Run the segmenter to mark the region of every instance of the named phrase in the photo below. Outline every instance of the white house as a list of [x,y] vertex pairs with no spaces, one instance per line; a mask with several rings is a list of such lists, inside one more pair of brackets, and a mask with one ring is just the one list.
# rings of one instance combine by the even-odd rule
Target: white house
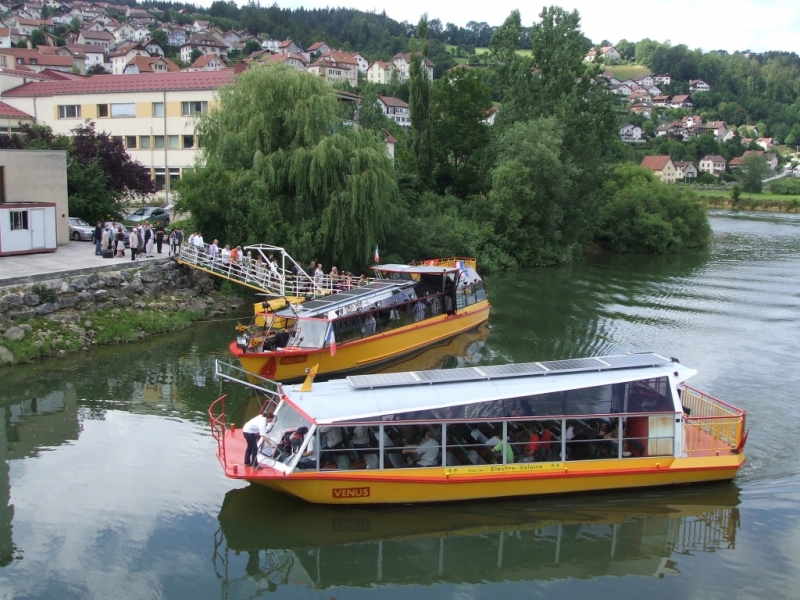
[[689,88],[691,93],[702,92],[707,92],[711,89],[709,85],[704,81],[700,79],[690,80],[690,86]]
[[313,44],[306,49],[306,52],[310,54],[315,54],[318,56],[324,54],[333,50],[325,41],[321,41]]
[[662,73],[658,73],[653,76],[655,84],[662,85],[669,85],[671,82],[671,76],[668,74]]
[[593,62],[599,57],[608,60],[621,60],[621,55],[615,47],[611,46],[605,46],[599,49],[595,48],[589,51],[585,56],[584,60],[588,62]]
[[188,39],[184,31],[180,29],[174,29],[169,31],[168,32],[168,45],[175,47],[179,47],[184,45]]
[[[406,53],[398,53],[393,57],[392,61],[399,71],[400,77],[400,81],[404,82],[408,80],[410,76],[410,67],[411,63],[410,54]],[[425,59],[423,63],[428,76],[429,80],[433,81],[433,71],[435,66],[436,65],[429,60]]]
[[367,70],[369,66],[369,61],[360,53],[354,53],[353,56],[357,62],[358,66],[358,70],[363,74],[366,74]]
[[645,75],[635,78],[634,80],[637,84],[645,88],[648,88],[652,86],[656,83],[652,75]]
[[368,66],[367,73],[367,80],[371,83],[373,83],[385,85],[391,82],[392,73],[398,73],[399,77],[399,71],[393,63],[389,62],[375,61]]
[[642,139],[643,135],[643,131],[640,126],[629,123],[619,128],[619,136],[622,141],[637,141]]
[[129,43],[119,47],[111,54],[112,72],[115,75],[120,75],[124,73],[127,65],[134,57],[139,56],[149,57],[150,55],[146,49],[142,45],[134,43]]
[[676,170],[676,179],[683,179],[696,178],[698,175],[698,171],[696,167],[693,162],[689,161],[677,161],[679,162],[674,162]]
[[707,155],[702,157],[699,164],[699,170],[717,176],[726,171],[727,161],[722,156],[716,155]]
[[122,43],[128,41],[134,41],[135,39],[136,28],[127,23],[122,25],[117,29],[115,30],[114,34],[118,43]]
[[203,54],[216,54],[225,58],[227,54],[227,45],[221,42],[214,37],[206,34],[194,34],[181,48],[181,59],[185,62],[190,62],[193,51],[197,49]]
[[279,40],[271,39],[266,39],[261,42],[261,48],[277,54],[281,42]]
[[379,96],[378,100],[384,114],[391,119],[395,120],[398,124],[406,128],[411,127],[411,122],[409,109],[409,105],[405,102],[398,98],[383,96]]
[[617,95],[630,96],[632,92],[632,90],[630,86],[624,83],[610,88],[608,90]]

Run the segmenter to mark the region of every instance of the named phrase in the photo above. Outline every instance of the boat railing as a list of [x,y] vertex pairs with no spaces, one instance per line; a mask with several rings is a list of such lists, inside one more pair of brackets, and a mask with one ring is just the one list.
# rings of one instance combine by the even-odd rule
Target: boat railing
[[438,266],[446,268],[453,268],[460,265],[473,268],[477,271],[477,259],[470,257],[448,257],[450,258],[432,259],[412,262],[412,266]]
[[226,422],[225,401],[227,395],[222,395],[210,405],[208,411],[212,436],[217,443],[218,449],[218,458],[225,469],[227,465],[225,443]]
[[689,452],[708,452],[720,450],[720,442],[734,450],[740,449],[746,439],[745,426],[746,411],[739,409],[716,398],[688,386],[684,386],[681,395],[681,400],[684,407],[685,439],[685,449]]
[[282,389],[279,383],[256,374],[247,371],[239,367],[216,360],[215,363],[215,379],[223,379],[249,387],[266,395],[272,404],[276,405],[282,397]]

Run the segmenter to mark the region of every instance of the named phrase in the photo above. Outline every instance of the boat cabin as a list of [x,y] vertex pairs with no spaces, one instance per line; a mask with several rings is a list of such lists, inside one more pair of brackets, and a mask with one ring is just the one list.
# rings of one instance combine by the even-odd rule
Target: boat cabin
[[454,314],[465,307],[488,299],[483,283],[472,266],[435,266],[384,265],[374,267],[377,278],[358,285],[343,284],[343,289],[331,294],[311,299],[301,304],[287,306],[273,313],[259,313],[255,319],[269,331],[256,345],[245,334],[236,339],[238,347],[247,352],[272,351],[315,350],[362,339],[445,314]]
[[[499,471],[512,464],[535,470],[564,467],[564,462],[651,457],[681,457],[690,452],[732,451],[740,437],[744,414],[683,385],[696,371],[659,355],[647,353],[583,359],[404,373],[356,376],[307,386],[281,386],[280,394],[268,393],[270,382],[244,384],[270,394],[277,407],[275,424],[269,435],[277,449],[261,459],[261,465],[285,474],[297,472],[445,468],[445,472],[483,465]],[[692,441],[687,438],[685,416],[687,402],[705,414],[719,414],[714,429],[692,433]],[[308,428],[303,438],[290,445],[285,436],[302,427]],[[218,369],[223,378],[236,379]]]

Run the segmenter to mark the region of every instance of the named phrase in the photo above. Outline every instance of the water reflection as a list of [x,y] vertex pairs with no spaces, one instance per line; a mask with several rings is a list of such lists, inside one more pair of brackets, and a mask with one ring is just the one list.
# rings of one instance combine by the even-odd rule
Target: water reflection
[[379,585],[561,580],[571,578],[643,576],[658,577],[679,574],[681,564],[695,554],[735,548],[736,531],[740,526],[738,486],[728,484],[682,492],[651,491],[595,497],[590,505],[583,499],[552,499],[542,502],[503,502],[414,507],[380,507],[358,508],[315,506],[292,500],[255,486],[227,492],[219,514],[220,529],[215,537],[213,563],[223,586],[223,595],[248,581],[273,590],[291,581],[316,589],[344,586],[359,587]]

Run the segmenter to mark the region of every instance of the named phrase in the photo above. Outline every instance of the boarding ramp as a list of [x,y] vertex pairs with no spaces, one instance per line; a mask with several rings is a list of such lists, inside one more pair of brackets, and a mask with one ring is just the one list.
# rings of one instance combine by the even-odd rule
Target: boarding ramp
[[[176,258],[179,263],[205,272],[220,278],[247,286],[267,295],[279,297],[320,297],[336,291],[340,282],[327,275],[318,278],[309,276],[305,271],[283,248],[264,244],[246,246],[243,250],[244,256],[235,262],[229,260],[223,261],[219,250],[214,256],[209,253],[210,244],[196,244],[185,241],[180,248],[180,252]],[[270,257],[276,259],[275,263],[270,262]]]

